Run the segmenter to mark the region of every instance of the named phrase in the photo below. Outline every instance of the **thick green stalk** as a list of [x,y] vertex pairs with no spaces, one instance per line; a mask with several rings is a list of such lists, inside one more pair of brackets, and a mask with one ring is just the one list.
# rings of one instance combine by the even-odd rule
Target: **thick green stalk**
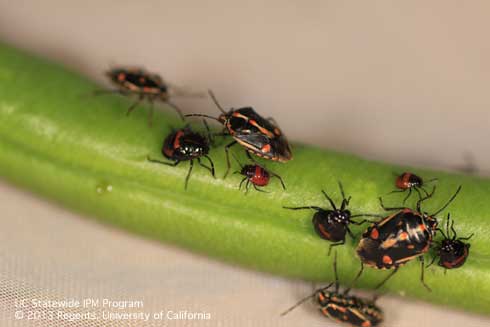
[[[353,213],[382,213],[377,198],[393,189],[393,172],[402,172],[404,168],[363,160],[356,157],[293,143],[295,159],[285,164],[266,163],[269,168],[282,176],[289,188],[284,192],[276,180],[268,187],[269,193],[250,192],[247,196],[237,190],[240,177],[233,174],[224,181],[221,177],[226,169],[222,144],[209,153],[215,162],[218,177],[214,180],[206,170],[196,166],[187,191],[184,190],[184,179],[188,168],[187,164],[171,167],[146,162],[147,154],[159,159],[162,141],[172,127],[182,124],[172,112],[155,114],[154,128],[147,127],[147,108],[137,108],[129,118],[124,114],[130,103],[128,99],[112,95],[94,97],[89,94],[98,87],[91,82],[52,63],[29,56],[5,46],[0,46],[0,173],[4,178],[99,219],[147,236],[169,242],[224,260],[259,270],[287,276],[319,281],[332,279],[331,258],[327,258],[328,244],[314,233],[311,223],[312,212],[284,210],[283,205],[295,206],[308,205],[329,206],[319,191],[324,189],[340,202],[337,180],[342,181],[348,195],[353,195],[350,208]],[[409,263],[386,285],[386,289],[433,302],[479,312],[490,313],[490,204],[488,200],[490,182],[479,178],[430,171],[416,170],[422,176],[439,178],[436,194],[425,206],[426,211],[436,210],[454,192],[458,185],[463,185],[463,191],[449,208],[461,235],[476,234],[472,240],[471,255],[463,268],[443,274],[443,269],[435,265],[426,270],[426,281],[434,290],[428,293],[419,282],[419,265],[415,262]],[[348,238],[346,246],[338,247],[340,279],[347,284],[358,270],[359,261],[354,252],[356,241]],[[367,268],[357,287],[369,288],[377,284],[388,273]],[[390,204],[399,205],[402,196],[392,195],[386,198]],[[353,232],[359,236],[364,227],[354,227]]]

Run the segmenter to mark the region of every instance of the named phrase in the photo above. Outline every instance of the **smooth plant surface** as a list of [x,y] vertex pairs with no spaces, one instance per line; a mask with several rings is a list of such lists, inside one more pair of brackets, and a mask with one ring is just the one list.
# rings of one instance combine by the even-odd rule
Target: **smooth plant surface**
[[[422,177],[439,179],[435,196],[424,204],[423,209],[430,213],[436,210],[449,198],[459,185],[463,187],[460,196],[438,217],[441,225],[449,211],[460,236],[476,233],[471,240],[470,255],[464,267],[444,273],[444,269],[435,265],[426,270],[426,281],[434,291],[428,293],[419,281],[420,267],[416,260],[407,264],[385,286],[382,290],[477,312],[490,314],[490,181],[476,177],[395,166],[364,160],[357,157],[293,143],[294,159],[283,165],[262,160],[265,166],[281,176],[288,187],[285,192],[278,181],[273,179],[264,193],[251,190],[247,195],[237,189],[242,176],[237,174],[221,179],[226,168],[223,146],[231,140],[217,140],[218,146],[209,152],[216,166],[217,178],[213,178],[206,169],[195,165],[187,191],[184,190],[184,180],[188,170],[188,162],[173,167],[147,162],[147,156],[164,159],[160,152],[163,140],[172,128],[181,127],[182,123],[172,110],[163,106],[155,115],[152,129],[147,124],[147,106],[140,106],[128,117],[125,112],[133,101],[118,95],[92,96],[91,92],[101,87],[55,64],[22,53],[6,46],[0,46],[0,176],[74,209],[93,216],[100,220],[152,238],[179,245],[206,255],[250,268],[285,276],[317,281],[332,281],[332,256],[327,256],[330,243],[316,236],[311,221],[314,211],[290,211],[281,207],[312,205],[330,208],[321,192],[322,188],[340,204],[341,198],[336,182],[342,181],[347,195],[352,195],[349,208],[353,214],[364,213],[385,214],[379,205],[378,198],[394,189],[394,172],[413,171]],[[337,246],[339,273],[344,284],[353,278],[361,265],[354,250],[365,226],[352,226],[356,239],[348,237],[345,246]],[[356,286],[360,288],[373,288],[388,272],[367,268]],[[386,205],[399,206],[405,195],[397,194],[384,197]],[[247,159],[238,145],[232,150],[243,162]],[[203,127],[199,120],[191,120],[196,131]],[[412,196],[406,205],[413,206],[416,196]],[[232,161],[234,171],[240,168]],[[266,116],[265,110],[256,108]]]

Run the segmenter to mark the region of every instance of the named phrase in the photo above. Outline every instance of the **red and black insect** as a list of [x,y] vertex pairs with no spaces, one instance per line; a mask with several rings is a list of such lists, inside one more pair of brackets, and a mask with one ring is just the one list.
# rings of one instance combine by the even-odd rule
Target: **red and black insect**
[[135,95],[139,98],[128,108],[127,115],[128,115],[145,99],[149,101],[151,107],[148,118],[150,126],[152,124],[153,110],[153,102],[156,100],[160,100],[173,108],[178,113],[182,120],[184,120],[184,116],[179,108],[169,100],[169,88],[168,84],[164,82],[160,76],[156,74],[148,72],[141,68],[115,68],[108,71],[106,74],[118,89],[105,91],[106,90],[95,91],[95,94],[112,93],[118,93],[122,95]]
[[[185,181],[185,189],[187,189],[188,182],[193,168],[194,160],[198,161],[199,165],[209,170],[213,177],[215,177],[215,171],[213,162],[208,155],[209,151],[210,134],[208,128],[208,138],[196,132],[192,131],[190,127],[186,126],[187,127],[171,132],[165,139],[162,149],[162,153],[165,157],[174,162],[168,162],[152,159],[148,156],[147,160],[153,162],[171,166],[176,166],[183,161],[190,161],[190,166]],[[210,163],[210,167],[201,162],[202,157],[206,158]]]
[[262,192],[267,192],[259,188],[268,185],[272,176],[278,178],[284,190],[287,189],[281,177],[273,172],[267,170],[263,167],[257,164],[249,165],[241,165],[239,161],[237,160],[241,168],[241,170],[234,173],[245,176],[241,181],[239,185],[240,190],[244,182],[246,182],[245,187],[247,194],[251,183],[255,190]]
[[421,265],[421,275],[420,279],[425,288],[430,291],[424,280],[424,259],[423,255],[428,252],[432,244],[435,234],[438,229],[438,224],[436,215],[443,211],[455,198],[461,189],[460,185],[455,193],[444,206],[432,214],[422,213],[421,206],[422,202],[432,197],[435,191],[435,186],[430,194],[418,200],[416,210],[402,207],[394,208],[386,208],[380,197],[380,203],[383,209],[388,211],[397,210],[397,212],[371,225],[363,234],[356,251],[361,260],[361,269],[356,278],[357,279],[362,273],[364,265],[379,269],[394,269],[376,288],[380,287],[398,271],[399,267],[416,258],[419,258]]
[[250,159],[253,160],[249,153],[254,154],[265,159],[282,162],[288,161],[292,159],[292,153],[287,140],[273,119],[266,119],[261,116],[251,107],[247,107],[236,109],[231,109],[227,112],[222,108],[211,91],[208,92],[216,105],[222,113],[218,118],[201,114],[190,114],[185,116],[200,116],[216,120],[224,125],[225,129],[222,135],[231,135],[234,139],[234,141],[225,146],[227,165],[227,170],[224,176],[226,177],[231,167],[229,156],[229,148],[238,143],[245,148]]
[[379,218],[382,216],[369,214],[360,214],[352,215],[350,211],[346,209],[349,204],[351,197],[347,198],[346,199],[342,184],[339,182],[339,187],[342,197],[342,201],[339,209],[324,190],[321,191],[330,204],[332,209],[326,209],[315,206],[291,207],[284,207],[285,209],[296,210],[311,209],[316,210],[312,220],[313,225],[316,232],[321,238],[335,243],[331,244],[329,250],[329,255],[333,246],[343,245],[345,242],[347,232],[352,238],[355,238],[349,227],[350,224],[359,225],[370,221],[365,219],[361,221],[355,221],[351,218],[362,217],[374,217]]
[[453,269],[461,267],[465,263],[467,258],[469,255],[470,244],[463,242],[471,239],[474,234],[466,237],[462,237],[458,238],[454,226],[454,220],[451,221],[449,213],[446,222],[446,234],[441,230],[439,230],[443,237],[442,242],[434,242],[437,244],[436,249],[436,255],[428,266],[432,265],[437,258],[439,258],[438,265],[446,269]]
[[[323,288],[317,290],[312,294],[302,300],[281,314],[282,317],[287,314],[300,305],[310,299],[315,298],[321,313],[325,316],[338,322],[344,323],[359,327],[373,327],[379,325],[384,319],[382,310],[376,305],[374,300],[366,299],[351,295],[349,295],[350,288],[343,292],[339,292],[339,283],[336,265],[336,256],[335,254],[334,265],[335,282],[330,284]],[[328,290],[334,285],[334,291]]]
[[425,182],[422,178],[412,173],[408,172],[405,172],[400,175],[396,175],[395,185],[398,189],[389,193],[405,193],[408,189],[408,193],[403,201],[403,205],[412,193],[412,190],[414,190],[419,194],[419,199],[423,197],[419,190],[422,190],[425,194],[426,197],[428,194],[427,190],[424,187],[426,184],[437,181],[436,177]]

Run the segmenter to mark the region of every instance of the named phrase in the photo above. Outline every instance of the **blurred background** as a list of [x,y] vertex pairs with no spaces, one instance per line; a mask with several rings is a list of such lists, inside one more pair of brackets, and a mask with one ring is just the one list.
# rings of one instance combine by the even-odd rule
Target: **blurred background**
[[[197,90],[213,89],[224,107],[254,106],[257,110],[275,118],[291,140],[356,154],[372,159],[407,165],[450,170],[477,168],[480,175],[488,175],[490,164],[488,146],[490,119],[490,45],[488,41],[490,2],[486,1],[276,1],[70,1],[0,0],[0,40],[49,58],[104,84],[103,72],[113,65],[140,65],[161,74],[169,83]],[[148,311],[165,310],[207,311],[213,318],[203,321],[164,321],[169,326],[327,326],[335,324],[320,316],[311,305],[306,305],[284,318],[279,318],[279,313],[312,291],[310,284],[290,281],[221,264],[166,245],[144,240],[79,217],[1,182],[0,205],[3,215],[1,230],[14,230],[19,232],[2,234],[0,306],[3,325],[29,325],[39,323],[13,319],[13,297],[98,297],[142,299]],[[413,326],[414,322],[421,326],[489,326],[490,319],[384,296],[379,303],[387,311],[386,326]],[[217,108],[207,99],[175,99],[185,112],[217,113]],[[92,321],[76,321],[66,326],[99,326]],[[131,325],[160,326],[161,322],[141,323]]]

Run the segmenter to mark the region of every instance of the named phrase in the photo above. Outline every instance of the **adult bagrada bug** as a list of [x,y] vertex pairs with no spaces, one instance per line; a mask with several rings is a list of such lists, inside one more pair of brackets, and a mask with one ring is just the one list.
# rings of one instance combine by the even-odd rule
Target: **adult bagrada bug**
[[421,275],[420,279],[425,288],[430,291],[424,280],[424,259],[423,255],[428,252],[431,245],[438,226],[436,215],[443,211],[455,198],[461,189],[460,185],[456,192],[447,202],[447,203],[431,215],[421,211],[421,203],[431,197],[435,191],[435,186],[430,194],[418,200],[415,212],[411,209],[402,207],[394,208],[386,208],[380,197],[380,203],[383,209],[388,211],[397,210],[397,212],[385,218],[378,222],[373,223],[363,234],[356,251],[361,260],[361,269],[357,275],[356,280],[362,273],[364,265],[379,269],[394,269],[376,288],[380,287],[398,271],[399,267],[412,260],[418,257],[421,263]]
[[263,167],[257,164],[249,165],[243,165],[239,162],[237,158],[235,157],[236,160],[240,166],[241,170],[234,173],[239,174],[245,176],[241,181],[239,185],[239,189],[241,189],[243,183],[246,181],[245,187],[247,194],[251,183],[255,190],[262,192],[267,192],[260,189],[260,188],[268,185],[272,176],[278,178],[284,190],[287,189],[281,177],[273,172],[267,170]]
[[442,242],[434,242],[437,244],[436,251],[436,255],[428,266],[432,265],[437,258],[439,258],[438,266],[445,268],[445,272],[449,269],[453,269],[461,267],[465,262],[469,254],[470,243],[462,242],[471,239],[474,234],[466,237],[462,237],[458,238],[454,226],[454,220],[452,220],[450,225],[450,214],[448,214],[446,222],[446,233],[439,229],[439,230],[443,237]]
[[418,194],[420,199],[422,196],[420,190],[424,191],[424,192],[427,197],[428,193],[424,186],[425,185],[432,182],[437,181],[436,177],[425,182],[422,178],[412,173],[408,172],[405,172],[400,175],[396,175],[395,185],[398,189],[389,193],[405,193],[408,189],[408,193],[403,201],[403,205],[412,193],[412,190],[415,190]]
[[332,247],[344,244],[347,232],[352,238],[355,238],[349,227],[349,224],[360,225],[366,222],[371,222],[368,220],[364,220],[357,222],[352,220],[352,218],[361,217],[374,217],[379,218],[382,216],[369,214],[360,214],[352,215],[350,211],[345,208],[349,205],[351,197],[346,198],[341,182],[338,183],[342,197],[342,201],[339,209],[324,190],[321,191],[330,204],[332,209],[324,209],[317,206],[288,207],[284,207],[285,209],[296,210],[311,209],[316,210],[312,220],[313,225],[316,232],[321,238],[337,243],[330,244],[329,253],[330,254]]
[[208,91],[215,104],[222,113],[218,118],[202,114],[189,114],[185,117],[196,116],[200,116],[216,120],[225,126],[223,135],[231,135],[234,139],[234,141],[225,146],[225,150],[227,163],[227,170],[224,177],[228,174],[231,166],[229,156],[229,148],[238,143],[245,148],[250,159],[253,160],[249,153],[254,154],[262,158],[281,162],[285,162],[292,159],[292,153],[287,140],[275,122],[271,118],[266,119],[261,116],[251,107],[247,107],[236,109],[231,108],[227,113],[219,104],[213,93]]
[[[293,306],[280,315],[284,316],[300,305],[310,299],[315,298],[321,312],[325,316],[338,322],[346,323],[358,327],[373,327],[379,325],[383,320],[383,311],[376,305],[374,300],[365,299],[348,294],[351,289],[346,289],[343,293],[339,292],[339,282],[336,264],[336,255],[335,253],[334,268],[335,282],[331,283],[325,287],[317,290],[312,294],[301,300]],[[334,291],[329,290],[334,284]]]
[[156,74],[148,72],[141,68],[115,68],[108,71],[106,74],[115,85],[118,90],[101,90],[95,91],[95,94],[112,93],[118,93],[124,95],[137,95],[138,99],[128,108],[127,115],[129,115],[143,100],[147,99],[151,106],[148,118],[150,126],[152,123],[153,111],[153,102],[156,100],[160,100],[173,108],[184,121],[184,116],[178,107],[169,100],[169,88],[168,84],[164,82],[160,76]]
[[[174,162],[165,162],[158,160],[152,159],[148,156],[147,161],[173,166],[177,166],[181,161],[190,161],[190,166],[185,181],[185,189],[187,189],[188,182],[193,168],[193,160],[196,159],[201,166],[209,170],[214,178],[215,177],[215,173],[213,161],[211,159],[208,155],[209,151],[210,133],[208,128],[208,136],[207,138],[200,134],[191,130],[189,126],[183,128],[172,132],[165,138],[162,149],[162,153],[165,157]],[[210,163],[210,168],[201,162],[201,157],[205,157]]]

